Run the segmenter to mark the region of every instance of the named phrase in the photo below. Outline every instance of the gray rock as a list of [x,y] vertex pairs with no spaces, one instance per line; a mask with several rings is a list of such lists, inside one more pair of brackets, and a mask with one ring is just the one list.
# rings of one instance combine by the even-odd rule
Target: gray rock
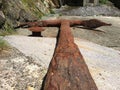
[[29,11],[26,11],[22,3],[18,0],[4,0],[3,3],[3,11],[5,15],[8,20],[8,22],[9,20],[11,24],[9,25],[12,25],[13,27],[18,23],[16,22],[23,21],[27,21],[28,20],[29,21],[37,18],[36,17],[36,16],[31,14]]
[[33,21],[37,20],[38,18],[25,11],[26,10],[22,9],[19,11],[19,20],[20,22]]
[[5,22],[5,17],[2,11],[0,11],[0,29]]
[[[2,3],[2,9],[4,13],[8,23],[13,27],[15,27],[17,24],[18,23],[20,22],[33,21],[40,19],[40,18],[42,15],[50,13],[49,8],[44,4],[45,3],[41,1],[43,0],[39,0],[35,2],[34,1],[24,0],[26,1],[22,0],[3,0]],[[50,2],[45,2],[48,3]]]
[[74,16],[92,16],[96,15],[96,16],[100,15],[107,16],[120,16],[120,10],[112,6],[102,5],[98,6],[94,6],[93,8],[93,6],[79,7],[72,7],[66,6],[60,9],[56,10],[55,11],[55,12],[63,15]]

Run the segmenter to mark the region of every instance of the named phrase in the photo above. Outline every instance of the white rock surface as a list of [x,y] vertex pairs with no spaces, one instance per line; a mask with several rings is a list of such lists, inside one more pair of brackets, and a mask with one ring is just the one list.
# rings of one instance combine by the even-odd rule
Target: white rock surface
[[36,60],[36,63],[39,59],[41,61],[41,65],[44,65],[42,66],[47,67],[49,63],[52,58],[53,52],[54,54],[55,43],[55,41],[56,43],[55,38],[43,38],[45,39],[38,37],[34,37],[18,36],[7,36],[9,37],[5,37],[5,38],[12,46],[16,48],[27,56],[29,56]]
[[[120,51],[114,50],[113,49],[101,46],[88,41],[76,38],[75,41],[75,42],[78,46],[89,68],[90,72],[92,75],[97,85],[99,90],[120,90],[120,71],[119,73],[120,67]],[[36,37],[18,36],[8,36],[4,38],[6,40],[14,47],[16,48],[27,56],[29,56],[31,57],[37,62],[41,61],[41,64],[42,66],[47,68],[52,57],[54,52],[56,41],[56,39],[54,38],[44,38]],[[29,68],[31,67],[27,67],[25,68]],[[35,66],[34,68],[36,68]]]

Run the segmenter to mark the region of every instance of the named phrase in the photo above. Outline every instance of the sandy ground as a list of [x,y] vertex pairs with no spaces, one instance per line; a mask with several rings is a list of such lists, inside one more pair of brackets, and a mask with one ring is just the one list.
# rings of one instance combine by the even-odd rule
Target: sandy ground
[[[0,90],[40,90],[40,87],[47,70],[47,68],[54,52],[54,50],[56,42],[56,37],[58,32],[58,28],[46,28],[46,31],[42,32],[43,37],[42,38],[38,37],[29,37],[27,36],[31,34],[31,32],[25,29],[21,29],[17,30],[19,34],[19,35],[6,36],[4,39],[9,42],[12,48],[12,49],[8,51],[4,51],[7,56],[1,56],[0,54],[0,65],[1,63],[0,70]],[[119,73],[120,65],[120,50],[120,17],[101,17],[103,16],[95,17],[97,16],[91,17],[81,17],[71,16],[69,17],[63,16],[58,18],[62,19],[60,18],[71,19],[85,19],[96,18],[112,24],[112,25],[113,26],[97,28],[99,29],[105,32],[105,33],[101,32],[83,29],[77,27],[73,27],[71,28],[75,38],[75,42],[78,46],[89,68],[91,74],[97,85],[99,90],[120,90],[120,71]]]
[[[24,80],[27,80],[26,77],[33,77],[31,78],[27,78],[31,81],[32,85],[33,86],[37,89],[34,90],[39,90],[38,87],[39,85],[40,87],[40,81],[33,82],[32,80],[39,78],[38,80],[43,78],[46,72],[42,72],[44,67],[44,70],[46,70],[53,55],[56,42],[56,39],[54,38],[44,38],[36,37],[18,36],[9,36],[5,37],[5,41],[6,40],[15,48],[16,48],[26,56],[28,57],[32,57],[32,60],[30,64],[29,62],[31,61],[28,59],[23,59],[23,57],[18,57],[11,59],[11,62],[14,62],[14,64],[17,68],[17,64],[19,68],[14,69],[12,70],[17,70],[20,73],[22,73],[21,77],[19,77],[20,81],[19,85],[17,80],[16,82],[19,87],[24,87],[25,89],[25,86],[22,86],[21,83],[24,82],[24,85],[29,85],[29,82]],[[76,37],[75,42],[78,46],[89,68],[91,74],[95,81],[97,85],[99,90],[120,90],[120,85],[119,87],[120,81],[120,71],[119,73],[120,65],[120,51],[118,51],[113,49],[98,45],[88,41],[81,39],[77,38]],[[16,75],[16,72],[14,71],[12,72],[14,73],[10,72],[14,75]],[[15,88],[17,87],[15,90],[20,90],[16,85]],[[4,61],[5,65],[4,63],[5,67],[7,65]],[[4,60],[0,60],[3,61],[0,63],[3,63]],[[41,75],[41,71],[43,75]],[[13,77],[12,75],[11,78],[13,78]],[[7,60],[6,60],[6,61],[10,62]],[[3,72],[5,71],[3,70],[2,70]],[[3,78],[1,76],[2,80]],[[4,79],[4,80],[8,80],[6,79]],[[16,76],[14,77],[15,78],[16,78]],[[33,42],[34,40],[34,44]],[[25,73],[25,77],[24,75]],[[29,64],[26,64],[27,63]],[[14,82],[14,79],[13,80]]]

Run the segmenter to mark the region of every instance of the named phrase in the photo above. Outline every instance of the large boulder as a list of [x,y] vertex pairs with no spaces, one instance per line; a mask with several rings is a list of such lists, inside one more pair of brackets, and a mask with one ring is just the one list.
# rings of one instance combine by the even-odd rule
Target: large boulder
[[0,3],[2,3],[2,7],[1,7],[3,12],[4,12],[6,18],[8,23],[13,27],[15,27],[19,22],[34,21],[39,19],[44,15],[51,13],[50,12],[49,5],[50,7],[51,3],[49,0],[43,0],[45,1],[41,0],[0,0]]

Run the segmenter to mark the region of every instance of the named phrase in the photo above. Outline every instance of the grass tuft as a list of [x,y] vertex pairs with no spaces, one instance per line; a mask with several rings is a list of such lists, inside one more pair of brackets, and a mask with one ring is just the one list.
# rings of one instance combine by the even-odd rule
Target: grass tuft
[[106,4],[108,0],[100,0],[99,2],[102,4]]
[[0,51],[8,49],[10,47],[8,43],[4,40],[1,38],[0,39]]
[[15,34],[15,32],[13,28],[11,27],[12,26],[7,23],[5,23],[5,24],[2,29],[4,29],[0,31],[0,36],[3,36]]

